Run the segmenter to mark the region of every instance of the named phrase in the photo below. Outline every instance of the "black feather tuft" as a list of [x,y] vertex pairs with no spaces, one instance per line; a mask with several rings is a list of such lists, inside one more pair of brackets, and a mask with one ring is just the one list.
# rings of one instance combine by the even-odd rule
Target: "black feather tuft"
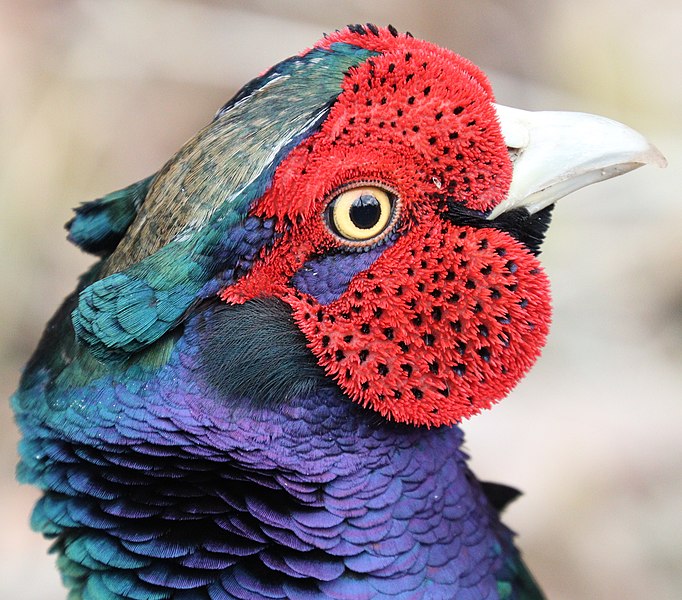
[[512,502],[518,498],[521,494],[519,490],[513,487],[498,483],[492,482],[481,482],[482,489],[486,497],[495,510],[500,513]]
[[526,208],[517,208],[503,213],[493,220],[489,220],[485,213],[469,209],[454,201],[448,200],[444,215],[448,220],[457,225],[462,225],[480,228],[494,228],[506,232],[525,245],[534,255],[538,255],[547,230],[549,226],[554,205],[550,205],[534,214],[530,214]]
[[540,252],[540,248],[550,224],[552,213],[555,205],[552,204],[532,215],[524,208],[520,208],[503,213],[498,217],[492,221],[498,229],[506,231],[516,239],[525,244],[533,254],[538,255]]
[[371,23],[366,23],[366,28],[374,35],[378,37],[379,35],[379,30],[377,26]]
[[348,29],[353,33],[360,35],[367,35],[367,33],[364,27],[360,24],[350,24],[352,25],[348,25]]
[[249,400],[258,405],[278,405],[294,397],[300,397],[308,395],[327,381],[324,374],[307,347],[306,339],[294,323],[289,306],[276,298],[264,298],[250,301],[240,305],[230,305],[215,301],[209,302],[200,318],[198,333],[202,356],[202,371],[208,381],[227,398],[237,400]]

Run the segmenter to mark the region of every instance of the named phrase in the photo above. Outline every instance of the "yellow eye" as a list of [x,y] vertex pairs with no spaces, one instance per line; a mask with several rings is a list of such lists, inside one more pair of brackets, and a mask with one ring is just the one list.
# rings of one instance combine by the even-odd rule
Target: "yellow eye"
[[374,186],[362,186],[346,190],[339,194],[330,204],[328,208],[329,224],[334,233],[350,242],[363,242],[371,240],[384,232],[393,219],[395,199],[395,195],[384,189]]

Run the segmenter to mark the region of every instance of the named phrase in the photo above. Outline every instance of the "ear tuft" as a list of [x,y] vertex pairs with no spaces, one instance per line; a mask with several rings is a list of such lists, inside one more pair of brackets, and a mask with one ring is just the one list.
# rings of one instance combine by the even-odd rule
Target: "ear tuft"
[[85,251],[97,255],[108,255],[114,250],[135,218],[139,208],[144,201],[151,184],[156,174],[155,174],[124,188],[110,193],[100,198],[83,204],[75,209],[76,216],[68,222],[65,226],[68,231],[68,239]]

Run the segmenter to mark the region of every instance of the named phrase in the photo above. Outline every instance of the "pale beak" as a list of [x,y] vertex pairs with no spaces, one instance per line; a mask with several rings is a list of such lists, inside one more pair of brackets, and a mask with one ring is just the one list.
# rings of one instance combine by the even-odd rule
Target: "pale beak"
[[492,219],[511,209],[525,207],[530,214],[534,214],[566,195],[585,186],[623,174],[646,164],[665,167],[667,162],[663,155],[639,133],[618,122],[592,114],[568,112],[530,112],[494,104],[513,165],[512,180],[508,195],[487,217]]

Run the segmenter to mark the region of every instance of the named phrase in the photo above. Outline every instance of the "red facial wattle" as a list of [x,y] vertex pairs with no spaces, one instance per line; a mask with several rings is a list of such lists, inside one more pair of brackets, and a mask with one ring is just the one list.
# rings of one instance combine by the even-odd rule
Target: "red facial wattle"
[[421,224],[385,251],[370,268],[357,275],[339,299],[323,307],[306,295],[292,291],[285,299],[291,304],[297,324],[309,340],[312,353],[351,398],[397,421],[431,425],[451,424],[480,411],[505,396],[533,364],[546,338],[550,316],[548,282],[535,257],[507,234],[491,229],[482,230],[436,222]]

